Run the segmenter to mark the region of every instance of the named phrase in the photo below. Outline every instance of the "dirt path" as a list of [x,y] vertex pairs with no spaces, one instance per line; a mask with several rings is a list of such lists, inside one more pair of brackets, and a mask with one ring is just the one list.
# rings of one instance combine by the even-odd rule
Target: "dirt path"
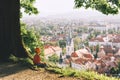
[[5,64],[1,63],[0,64],[0,80],[81,80],[79,79],[78,79],[70,77],[60,77],[60,75],[51,73],[47,71],[45,71],[45,70],[41,68],[41,69],[37,71],[29,69],[28,67],[18,64],[12,63],[3,63]]

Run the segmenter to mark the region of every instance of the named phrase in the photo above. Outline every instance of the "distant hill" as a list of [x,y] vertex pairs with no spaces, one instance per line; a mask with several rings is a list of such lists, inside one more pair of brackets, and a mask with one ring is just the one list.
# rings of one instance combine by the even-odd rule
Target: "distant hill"
[[93,21],[91,22],[102,21],[108,22],[117,23],[115,22],[120,23],[120,14],[116,15],[105,15],[101,13],[98,12],[97,14],[93,12],[86,13],[88,12],[86,11],[81,12],[77,11],[74,11],[76,12],[72,12],[64,14],[60,14],[52,15],[44,17],[38,16],[40,15],[36,16],[38,15],[34,16],[29,16],[28,18],[28,16],[21,19],[26,23],[31,24],[38,24],[49,23],[47,22],[52,23],[60,23],[64,22],[65,23],[69,23],[74,21],[75,23],[75,21],[78,22],[85,22],[85,23],[89,22]]

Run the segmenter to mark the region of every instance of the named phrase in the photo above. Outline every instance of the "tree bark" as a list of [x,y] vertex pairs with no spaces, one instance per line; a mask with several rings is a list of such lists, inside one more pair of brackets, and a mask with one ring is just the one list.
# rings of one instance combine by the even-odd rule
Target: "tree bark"
[[28,54],[22,43],[22,39],[20,33],[21,35],[20,26],[20,14],[19,16],[20,12],[20,0],[1,0],[0,3],[0,58],[1,60],[5,60],[9,58],[8,57],[11,55],[9,54],[13,54],[18,57],[27,57],[28,55]]

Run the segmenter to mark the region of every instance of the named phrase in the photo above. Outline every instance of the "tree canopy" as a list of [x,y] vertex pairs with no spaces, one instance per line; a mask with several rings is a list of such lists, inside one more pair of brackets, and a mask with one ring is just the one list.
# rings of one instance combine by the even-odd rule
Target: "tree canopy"
[[[20,8],[24,10],[24,12],[30,15],[33,14],[37,14],[38,12],[37,8],[35,7],[33,6],[35,5],[33,5],[36,0],[20,0]],[[21,12],[21,14],[22,14],[22,13]]]
[[[75,1],[75,6],[76,8],[85,7],[87,10],[87,8],[91,8],[99,11],[103,13],[104,14],[108,15],[109,14],[118,14],[119,13],[120,5],[120,0],[75,0],[74,3]],[[37,14],[38,12],[37,8],[35,8],[33,4],[36,0],[20,0],[20,3],[21,9],[24,9],[24,12],[30,15],[31,14]]]
[[120,0],[75,0],[75,6],[76,8],[85,7],[87,10],[87,8],[91,8],[99,11],[103,13],[104,14],[108,15],[109,14],[118,14],[119,13],[120,5]]

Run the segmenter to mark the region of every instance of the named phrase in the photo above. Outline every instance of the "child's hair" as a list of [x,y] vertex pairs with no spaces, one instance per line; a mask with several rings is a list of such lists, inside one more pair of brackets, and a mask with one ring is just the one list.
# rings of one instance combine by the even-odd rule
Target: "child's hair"
[[35,53],[40,53],[41,52],[40,48],[36,47],[38,48],[35,48]]

